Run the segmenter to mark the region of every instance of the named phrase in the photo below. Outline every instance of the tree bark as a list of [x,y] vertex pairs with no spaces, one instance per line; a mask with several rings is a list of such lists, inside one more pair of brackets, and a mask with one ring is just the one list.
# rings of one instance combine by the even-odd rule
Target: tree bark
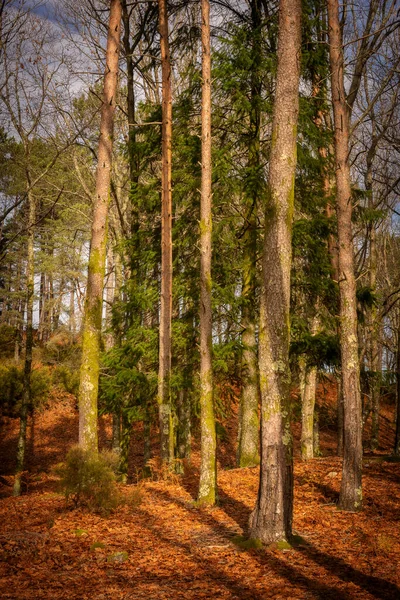
[[[31,382],[33,339],[33,312],[34,290],[34,228],[36,217],[36,213],[35,198],[30,190],[27,194],[28,199],[29,209],[27,240],[26,283],[27,287],[26,302],[26,331],[25,354],[23,381],[23,392],[20,413],[20,429],[18,438],[17,455],[17,459],[13,491],[13,496],[19,496],[21,492],[21,478],[24,468],[26,448],[27,426],[28,415],[31,398]],[[27,177],[28,189],[29,191],[30,178],[28,172]]]
[[[379,423],[381,368],[380,361],[378,311],[376,305],[373,304],[368,314],[369,344],[370,392],[372,417],[370,447],[372,451],[376,450],[379,445]],[[372,294],[376,294],[377,268],[378,264],[375,223],[373,221],[370,225],[369,240],[370,245],[369,260],[369,281],[370,289]],[[365,188],[369,195],[369,209],[374,210],[373,181],[373,161],[376,151],[378,140],[373,136],[372,144],[367,154],[366,163]],[[375,130],[375,124],[372,116],[372,125]]]
[[352,234],[352,206],[349,159],[349,116],[344,87],[343,54],[338,0],[327,0],[330,54],[331,81],[334,124],[336,187],[336,205],[338,225],[339,265],[340,320],[343,398],[344,404],[344,442],[342,480],[339,505],[346,510],[359,510],[362,506],[362,421],[357,331],[356,286],[354,271],[353,245]]
[[121,15],[121,0],[111,0],[106,57],[106,66],[104,80],[103,102],[101,110],[100,135],[98,153],[98,164],[96,174],[96,187],[93,212],[93,218],[83,328],[82,359],[80,375],[79,400],[79,444],[85,449],[98,453],[97,418],[98,414],[97,407],[102,313],[103,289],[106,253],[108,207],[112,160],[115,101],[118,79],[118,64],[120,45]]
[[[303,460],[311,460],[314,456],[314,413],[316,396],[317,382],[317,368],[315,365],[309,366],[305,361],[301,366],[301,387],[302,415],[301,444],[301,456]],[[312,334],[315,335],[319,327],[319,314],[314,316],[312,323]]]
[[298,94],[300,72],[301,0],[281,0],[279,10],[278,62],[272,133],[272,139],[266,205],[260,308],[259,360],[261,400],[261,452],[260,479],[257,503],[250,517],[250,536],[267,544],[290,539],[292,532],[293,498],[293,467],[292,438],[290,428],[290,381],[289,348],[290,275],[292,255],[291,240],[294,203],[294,182],[296,163],[296,142],[299,99]]
[[396,373],[396,416],[395,439],[393,454],[396,456],[400,456],[400,310],[399,313],[399,324],[397,334],[397,340]]
[[212,246],[212,191],[211,134],[211,66],[210,43],[210,9],[209,0],[201,0],[202,27],[201,31],[202,43],[202,107],[201,111],[202,127],[202,170],[201,193],[200,244],[201,260],[200,271],[200,386],[201,428],[201,462],[198,500],[199,504],[213,505],[216,501],[217,487],[216,456],[216,436],[213,391],[212,348],[212,317],[211,294],[212,283],[211,268]]
[[256,316],[255,301],[257,281],[256,261],[257,257],[257,209],[261,187],[260,183],[261,173],[257,173],[260,167],[260,128],[261,116],[260,112],[261,86],[261,4],[260,0],[253,0],[251,4],[252,20],[252,61],[251,74],[250,139],[248,153],[248,165],[250,173],[250,177],[247,183],[249,190],[246,200],[246,232],[244,236],[244,261],[242,297],[244,302],[242,320],[242,343],[243,347],[242,356],[242,374],[243,386],[241,396],[240,417],[238,443],[238,466],[243,467],[255,466],[259,464],[259,397],[256,328]]
[[162,189],[161,212],[161,299],[159,337],[159,358],[158,395],[161,459],[166,463],[171,464],[174,457],[173,432],[170,383],[171,373],[171,331],[172,309],[172,178],[171,174],[172,152],[172,110],[171,69],[168,34],[168,23],[167,4],[166,0],[159,0],[159,26],[161,49],[162,77]]

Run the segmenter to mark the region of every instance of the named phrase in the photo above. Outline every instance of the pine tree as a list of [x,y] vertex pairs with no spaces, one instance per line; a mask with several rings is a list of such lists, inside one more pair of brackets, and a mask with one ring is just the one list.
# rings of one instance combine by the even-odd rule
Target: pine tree
[[257,503],[250,517],[250,536],[267,544],[281,540],[289,540],[292,534],[293,490],[293,466],[290,415],[289,318],[290,302],[291,236],[294,202],[294,180],[296,164],[296,142],[299,95],[301,26],[301,3],[297,0],[281,0],[279,10],[278,65],[268,182],[268,193],[265,204],[266,216],[262,272],[259,345],[259,362],[261,397],[261,448],[260,481]]

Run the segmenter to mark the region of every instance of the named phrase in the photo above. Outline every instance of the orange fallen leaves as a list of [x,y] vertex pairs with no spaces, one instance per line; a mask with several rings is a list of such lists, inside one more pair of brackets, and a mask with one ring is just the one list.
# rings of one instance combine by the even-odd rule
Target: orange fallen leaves
[[[63,500],[56,492],[56,480],[51,474],[50,465],[59,462],[76,437],[76,413],[71,405],[64,401],[44,413],[35,423],[36,435],[30,468],[35,474],[28,483],[28,494],[20,498],[12,499],[6,477],[0,507],[0,582],[2,599],[93,600],[212,599],[264,600],[268,598],[281,599],[387,600],[400,598],[400,535],[400,464],[368,457],[364,475],[365,509],[359,514],[339,512],[336,507],[340,486],[341,460],[329,455],[331,435],[320,431],[327,457],[304,463],[295,461],[295,500],[294,529],[303,539],[297,546],[284,552],[277,549],[243,550],[232,542],[234,536],[245,535],[249,515],[255,503],[258,481],[258,469],[221,469],[219,473],[219,505],[213,509],[197,508],[194,501],[197,490],[198,456],[194,452],[193,463],[186,476],[169,481],[148,481],[141,484],[142,503],[135,508],[122,507],[106,519],[81,510],[67,510]],[[234,442],[229,440],[220,457],[223,465],[232,467]],[[7,459],[13,432],[6,428],[0,458]],[[132,464],[139,464],[140,447],[133,448]],[[107,421],[103,421],[101,430],[104,441],[109,433]]]

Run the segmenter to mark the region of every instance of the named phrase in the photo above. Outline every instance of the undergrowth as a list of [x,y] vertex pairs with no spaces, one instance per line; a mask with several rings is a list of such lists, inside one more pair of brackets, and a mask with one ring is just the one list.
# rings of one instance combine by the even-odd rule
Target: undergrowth
[[65,463],[59,464],[55,471],[60,478],[60,488],[66,500],[67,505],[71,504],[74,508],[85,507],[94,512],[107,515],[123,504],[135,509],[141,502],[141,490],[137,487],[124,493],[120,491],[117,485],[116,474],[118,466],[118,458],[113,452],[106,452],[96,455],[77,446],[73,446],[68,452]]

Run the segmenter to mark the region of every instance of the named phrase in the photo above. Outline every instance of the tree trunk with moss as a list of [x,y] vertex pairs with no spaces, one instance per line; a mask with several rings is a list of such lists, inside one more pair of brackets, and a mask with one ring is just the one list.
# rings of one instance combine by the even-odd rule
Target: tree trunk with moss
[[100,133],[98,152],[98,159],[91,239],[88,270],[88,278],[83,323],[82,359],[80,374],[79,399],[79,443],[82,448],[97,453],[98,449],[97,422],[98,413],[97,406],[103,297],[103,288],[105,268],[109,195],[112,160],[114,117],[118,77],[118,64],[120,44],[121,16],[121,0],[111,0],[106,57],[106,66],[104,79],[103,102],[101,110]]
[[[314,456],[314,413],[316,397],[317,383],[317,365],[308,366],[306,360],[301,363],[301,383],[300,387],[301,391],[302,415],[301,444],[301,456],[303,460],[311,460]],[[319,327],[319,316],[315,315],[312,321],[312,334],[315,335]]]
[[314,456],[314,413],[317,382],[317,367],[315,366],[308,367],[305,363],[303,366],[302,364],[301,391],[302,413],[301,444],[301,456],[303,460],[311,460]]
[[161,304],[160,313],[158,395],[161,458],[164,463],[172,463],[174,455],[173,426],[172,422],[170,381],[171,375],[171,331],[172,309],[172,178],[171,174],[172,152],[172,110],[171,69],[168,34],[168,20],[166,0],[159,0],[159,26],[161,50],[162,78],[162,190],[161,213]]
[[200,272],[200,397],[201,419],[201,461],[198,500],[199,504],[212,505],[216,502],[217,486],[216,459],[216,436],[213,391],[212,348],[211,265],[212,245],[212,200],[211,177],[212,173],[211,162],[211,67],[210,44],[210,11],[209,0],[201,0],[202,26],[202,107],[201,111],[202,127],[202,170],[201,193],[200,244],[201,259]]
[[290,539],[292,532],[293,498],[293,467],[292,438],[290,428],[290,377],[289,354],[290,318],[290,277],[292,254],[291,240],[294,203],[294,181],[296,165],[296,142],[299,99],[298,94],[300,72],[301,0],[281,0],[279,11],[278,63],[267,196],[265,208],[265,225],[260,306],[259,361],[261,401],[261,456],[258,498],[249,522],[250,536],[267,544]]
[[242,320],[242,343],[243,347],[242,356],[242,374],[243,386],[241,396],[239,423],[238,450],[238,466],[243,467],[255,466],[259,464],[259,397],[256,330],[256,315],[255,302],[257,279],[256,261],[257,257],[257,209],[261,187],[260,158],[260,127],[261,117],[260,110],[261,88],[261,4],[260,0],[253,0],[251,4],[252,24],[252,49],[250,127],[249,132],[250,137],[248,165],[250,174],[249,180],[245,183],[248,189],[246,201],[246,216],[244,240],[244,264],[242,297],[244,302]]
[[[27,427],[28,415],[31,399],[31,382],[33,339],[33,312],[34,290],[34,229],[36,218],[36,212],[35,199],[31,191],[27,192],[29,215],[28,220],[27,243],[26,276],[26,285],[27,289],[26,300],[26,328],[25,357],[23,379],[23,390],[20,411],[20,426],[17,449],[17,458],[13,491],[13,496],[19,496],[21,492],[21,478],[24,468],[26,449]],[[28,191],[30,184],[30,178],[28,172],[27,176],[28,186]]]
[[346,510],[359,510],[362,506],[362,419],[357,329],[356,294],[356,285],[354,271],[352,228],[352,206],[349,159],[349,116],[344,87],[344,70],[342,40],[339,16],[338,0],[327,0],[330,52],[331,82],[334,124],[336,190],[336,206],[338,225],[340,316],[340,333],[342,372],[342,385],[344,408],[344,442],[342,480],[339,505]]

